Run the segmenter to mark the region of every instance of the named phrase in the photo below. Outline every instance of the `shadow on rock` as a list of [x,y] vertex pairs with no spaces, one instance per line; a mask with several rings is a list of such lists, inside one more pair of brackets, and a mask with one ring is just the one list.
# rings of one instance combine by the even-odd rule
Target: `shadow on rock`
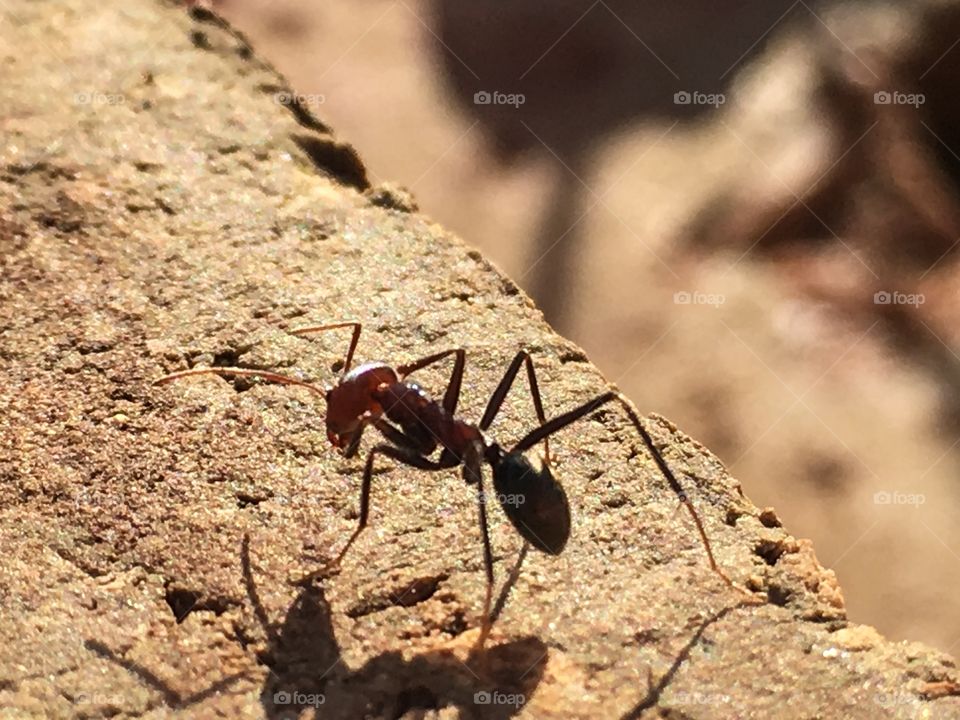
[[141,681],[153,688],[162,695],[164,704],[171,708],[179,710],[203,701],[208,698],[219,694],[244,677],[244,673],[233,674],[213,684],[204,690],[186,695],[179,692],[173,688],[150,669],[136,662],[127,659],[103,643],[96,640],[89,639],[84,642],[85,647],[103,659],[110,661],[139,677]]
[[315,584],[304,585],[280,626],[272,624],[260,600],[250,563],[248,538],[243,539],[242,563],[248,598],[268,638],[268,649],[258,658],[270,671],[260,696],[266,716],[272,718],[300,717],[304,709],[315,708],[317,718],[390,717],[413,716],[448,707],[459,707],[463,717],[508,718],[517,714],[539,685],[546,664],[547,648],[538,638],[528,637],[472,653],[463,661],[452,648],[428,652],[406,659],[400,651],[383,652],[355,670],[343,663],[331,620],[331,610],[322,586]]
[[689,658],[693,650],[700,641],[707,629],[724,618],[735,610],[754,606],[754,602],[744,602],[731,606],[725,607],[705,619],[698,627],[696,631],[681,649],[669,668],[657,683],[653,683],[651,675],[647,694],[629,711],[620,720],[639,720],[646,710],[653,708],[658,705],[664,692],[673,681],[682,666]]
[[[267,639],[267,648],[256,656],[269,672],[260,695],[266,717],[281,719],[304,717],[303,710],[315,709],[315,717],[334,718],[378,717],[383,718],[415,717],[446,707],[459,707],[462,717],[509,718],[518,713],[540,684],[546,664],[547,646],[535,637],[524,638],[478,651],[472,649],[463,660],[453,648],[422,653],[407,660],[398,650],[381,653],[354,671],[344,664],[334,632],[331,609],[322,586],[312,583],[304,585],[279,627],[271,622],[258,594],[250,563],[249,538],[244,536],[241,558],[247,596]],[[245,677],[246,673],[233,674],[201,691],[184,696],[148,667],[130,660],[97,640],[86,639],[85,646],[97,655],[124,668],[160,694],[166,707],[181,710],[219,693]],[[501,611],[527,551],[524,547],[497,603],[497,614]]]

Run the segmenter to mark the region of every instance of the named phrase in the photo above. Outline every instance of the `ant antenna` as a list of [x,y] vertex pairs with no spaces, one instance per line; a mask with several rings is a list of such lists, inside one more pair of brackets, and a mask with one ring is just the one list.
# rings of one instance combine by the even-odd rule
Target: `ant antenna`
[[252,369],[225,367],[212,367],[210,368],[196,368],[172,373],[152,382],[156,386],[163,385],[184,377],[207,374],[224,375],[230,375],[261,378],[266,381],[280,384],[293,385],[306,388],[325,397],[326,395],[324,390],[313,384],[290,377],[267,371]]

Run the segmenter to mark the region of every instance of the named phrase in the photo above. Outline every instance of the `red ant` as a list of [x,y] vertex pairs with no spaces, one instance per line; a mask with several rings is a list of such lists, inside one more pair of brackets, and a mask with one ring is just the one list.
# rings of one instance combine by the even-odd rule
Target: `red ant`
[[[619,392],[610,390],[553,419],[546,420],[532,358],[524,349],[517,353],[491,397],[480,422],[474,425],[456,417],[465,363],[465,350],[460,348],[443,351],[395,368],[382,363],[367,363],[350,370],[362,327],[359,322],[341,322],[293,330],[292,334],[301,335],[352,326],[353,333],[338,385],[324,391],[315,385],[286,376],[260,370],[222,367],[200,368],[173,373],[158,380],[155,385],[192,375],[213,374],[258,377],[267,381],[304,387],[325,397],[327,405],[326,427],[329,441],[348,458],[356,454],[365,428],[372,424],[388,440],[375,445],[368,454],[363,474],[359,524],[330,567],[336,568],[368,522],[371,485],[375,456],[384,455],[419,469],[435,471],[463,466],[462,475],[467,484],[476,485],[487,582],[483,624],[477,646],[482,646],[489,631],[494,576],[481,464],[488,463],[492,470],[494,487],[507,517],[525,540],[546,554],[557,555],[563,551],[570,534],[570,511],[566,493],[550,470],[548,437],[612,401],[620,402],[666,480],[688,510],[698,530],[712,568],[729,587],[734,585],[718,566],[700,518],[629,401]],[[540,424],[507,450],[486,434],[512,385],[521,365],[525,365],[533,402]],[[407,376],[452,355],[456,358],[442,403],[428,397],[420,387],[406,380]],[[541,441],[545,445],[543,462],[527,452]],[[438,460],[429,459],[439,446],[443,448]]]

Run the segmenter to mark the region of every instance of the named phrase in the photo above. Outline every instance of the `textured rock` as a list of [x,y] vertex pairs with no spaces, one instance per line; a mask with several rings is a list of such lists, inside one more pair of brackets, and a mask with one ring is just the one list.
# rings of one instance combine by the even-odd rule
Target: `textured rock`
[[[562,556],[526,555],[484,654],[471,652],[485,585],[473,494],[456,473],[425,474],[384,463],[374,479],[373,527],[357,542],[339,574],[308,590],[290,583],[340,549],[356,523],[361,459],[345,460],[328,448],[321,405],[304,390],[202,376],[157,389],[151,382],[168,371],[212,363],[276,369],[325,383],[335,379],[347,338],[296,339],[285,330],[307,323],[354,317],[366,323],[358,355],[399,363],[450,346],[469,350],[462,412],[475,418],[517,348],[533,350],[549,415],[603,390],[606,382],[577,349],[545,326],[537,309],[484,259],[413,211],[414,200],[395,187],[370,188],[358,154],[290,98],[286,84],[215,20],[164,3],[8,3],[0,12],[3,147],[0,151],[0,352],[6,376],[0,391],[0,605],[0,711],[5,716],[285,717],[317,707],[317,717],[704,717],[960,717],[958,678],[953,659],[917,644],[887,642],[872,629],[847,622],[835,576],[817,563],[811,543],[790,537],[773,512],[752,506],[713,455],[659,417],[647,423],[702,514],[721,566],[765,603],[752,606],[709,571],[696,533],[620,410],[607,407],[558,437],[551,449],[574,509],[574,534]],[[520,557],[521,542],[498,508],[493,508],[492,534],[501,584]],[[494,430],[515,439],[535,421],[519,386]],[[423,386],[439,396],[448,369],[421,373]]]

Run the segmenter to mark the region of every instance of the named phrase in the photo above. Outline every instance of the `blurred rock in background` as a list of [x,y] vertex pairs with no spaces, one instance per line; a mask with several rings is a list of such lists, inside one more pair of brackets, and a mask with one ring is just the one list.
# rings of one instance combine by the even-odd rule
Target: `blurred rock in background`
[[719,453],[756,503],[775,505],[788,526],[816,540],[824,562],[840,575],[852,619],[876,625],[890,637],[920,639],[955,653],[960,644],[960,549],[958,471],[960,448],[960,373],[956,245],[960,237],[960,102],[954,90],[960,64],[960,3],[934,0],[897,3],[745,2],[726,12],[707,2],[473,2],[442,0],[329,0],[322,4],[226,0],[218,4],[343,136],[362,150],[374,182],[392,180],[410,187],[422,209],[482,249],[537,299],[551,322],[584,346],[592,358],[645,409],[663,412]]

